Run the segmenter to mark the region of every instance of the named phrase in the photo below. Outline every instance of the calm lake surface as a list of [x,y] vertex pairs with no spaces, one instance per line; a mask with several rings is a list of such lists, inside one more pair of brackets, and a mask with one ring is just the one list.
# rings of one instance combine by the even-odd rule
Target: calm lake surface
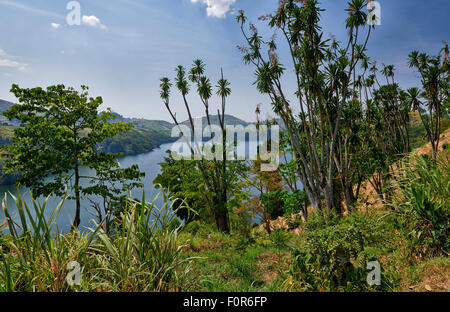
[[[145,195],[146,201],[152,201],[157,195],[156,206],[161,207],[163,200],[160,190],[154,188],[153,181],[160,172],[160,163],[169,155],[165,152],[171,149],[172,143],[163,145],[149,153],[132,156],[127,156],[119,159],[122,168],[128,167],[137,164],[142,172],[145,172],[145,177],[142,181],[144,185]],[[101,198],[93,196],[85,197],[81,199],[81,219],[80,230],[85,232],[89,228],[95,228],[93,220],[97,221],[90,199],[102,203]],[[56,225],[59,230],[65,232],[69,231],[75,215],[75,201],[71,200],[66,200],[59,213],[56,219]],[[15,203],[9,192],[17,197],[17,188],[13,185],[8,186],[0,186],[0,198],[2,201],[6,193],[8,210],[13,219],[19,220]],[[51,215],[54,209],[61,201],[61,197],[50,197],[47,203],[45,214],[47,218]],[[29,190],[23,186],[20,191],[28,205],[29,209],[33,212],[33,208]],[[131,194],[133,198],[142,199],[143,189],[134,189]],[[248,142],[238,145],[245,149],[245,154],[248,160],[251,153],[254,154],[249,150]],[[92,176],[92,172],[86,168],[82,168],[80,175],[88,176]],[[0,222],[4,220],[4,214],[3,209],[0,209]],[[46,198],[40,197],[37,202],[43,203]],[[88,185],[88,180],[82,180],[83,185]],[[250,142],[250,144],[256,144],[256,142]]]
[[[135,164],[139,165],[140,170],[146,174],[143,180],[146,200],[152,200],[161,192],[153,188],[153,181],[160,172],[160,164],[167,155],[166,151],[170,149],[171,144],[164,144],[159,148],[152,151],[152,152],[135,156],[127,156],[119,159],[122,168],[128,167]],[[75,201],[66,200],[57,218],[56,222],[58,229],[64,232],[69,231],[75,215]],[[80,230],[85,230],[96,226],[90,220],[97,220],[93,215],[95,213],[88,198],[83,198],[81,202],[81,219]],[[9,186],[0,186],[0,191],[1,201],[7,193],[7,202],[8,210],[12,218],[18,218],[18,215],[13,198],[9,194],[9,192],[16,196],[17,194],[17,188],[13,185]],[[51,197],[47,203],[46,216],[49,217],[54,209],[60,202],[61,198],[55,197]],[[28,188],[22,187],[19,191],[25,195],[25,199],[28,204],[30,209],[33,210]],[[134,189],[131,195],[135,198],[142,198],[143,189]],[[3,209],[0,209],[0,222],[4,220],[4,214]],[[161,195],[156,202],[157,206],[161,206],[162,201]],[[81,175],[85,175],[89,173],[88,169],[84,168]],[[41,197],[38,202],[43,203],[45,198]],[[89,197],[94,200],[99,198]]]

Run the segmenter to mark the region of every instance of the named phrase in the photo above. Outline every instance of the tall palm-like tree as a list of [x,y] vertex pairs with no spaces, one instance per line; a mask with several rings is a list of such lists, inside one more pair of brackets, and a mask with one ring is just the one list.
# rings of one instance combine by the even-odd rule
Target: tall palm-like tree
[[[394,65],[384,65],[383,63],[383,70],[382,68],[381,72],[385,77],[388,85],[389,84],[392,82],[392,84],[394,83],[393,80],[395,68]],[[389,79],[390,77],[392,81],[390,83]]]
[[[196,165],[200,172],[203,180],[202,183],[207,186],[209,192],[207,198],[208,204],[216,222],[217,228],[225,233],[229,233],[230,229],[228,209],[228,199],[231,180],[235,178],[229,171],[227,164],[225,117],[226,99],[230,96],[231,90],[229,81],[224,78],[222,71],[222,76],[216,86],[217,90],[216,94],[220,97],[222,102],[221,109],[218,110],[218,117],[222,134],[222,142],[214,142],[213,131],[210,131],[214,150],[223,149],[219,158],[218,153],[213,153],[213,160],[208,160],[202,159],[197,161]],[[209,102],[213,94],[213,87],[210,79],[204,75],[205,71],[205,65],[202,60],[196,59],[189,71],[188,79],[195,84],[197,93],[204,106],[208,127],[212,127]],[[191,112],[191,108],[186,97],[190,89],[189,83],[186,77],[186,69],[182,66],[178,66],[176,69],[175,85],[181,94],[187,111],[192,132],[196,131]],[[161,97],[176,125],[180,125],[175,115],[170,106],[169,101],[171,84],[169,78],[163,78],[161,81]],[[198,142],[194,142],[199,151]],[[194,153],[193,148],[190,149]]]
[[320,21],[321,10],[317,0],[300,1],[292,0],[280,1],[278,8],[273,14],[265,16],[261,20],[268,20],[268,26],[277,30],[284,38],[290,53],[290,60],[295,74],[296,86],[293,97],[297,103],[299,114],[293,114],[292,100],[281,78],[286,70],[276,54],[277,46],[273,39],[265,41],[254,25],[249,24],[249,33],[244,28],[247,20],[242,10],[237,19],[247,46],[239,48],[244,54],[243,59],[245,63],[254,66],[256,79],[255,84],[259,92],[269,96],[274,112],[282,119],[294,154],[298,179],[302,182],[304,189],[314,210],[319,211],[325,207],[328,212],[341,204],[335,186],[338,180],[337,176],[343,177],[340,182],[346,190],[346,205],[349,211],[356,196],[352,196],[353,191],[352,154],[354,146],[351,141],[356,135],[350,132],[359,128],[345,123],[344,115],[360,117],[362,114],[352,114],[353,105],[360,105],[360,101],[353,101],[350,105],[349,100],[357,98],[361,83],[358,62],[368,62],[365,55],[368,41],[373,27],[366,28],[367,14],[365,10],[366,0],[352,0],[348,3],[346,26],[348,33],[348,41],[342,46],[332,38],[332,42],[324,38]]
[[422,117],[422,112],[418,110],[432,146],[432,155],[433,159],[437,158],[439,148],[441,127],[441,117],[445,110],[445,106],[448,104],[449,84],[449,69],[448,44],[444,41],[444,46],[439,55],[434,57],[430,56],[425,53],[421,53],[414,51],[410,53],[408,62],[410,67],[415,69],[420,73],[423,90],[422,97],[425,101],[424,105],[427,105],[429,121]]
[[407,90],[407,100],[410,106],[410,110],[414,112],[415,112],[420,109],[421,102],[420,100],[421,92],[419,88],[415,87],[414,87]]

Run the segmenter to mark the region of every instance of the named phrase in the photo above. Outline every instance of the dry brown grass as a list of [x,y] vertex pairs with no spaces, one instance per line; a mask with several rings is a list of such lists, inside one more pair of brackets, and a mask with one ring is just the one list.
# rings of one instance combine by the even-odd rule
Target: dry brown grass
[[419,281],[414,283],[410,284],[407,279],[402,281],[401,286],[401,291],[418,292],[450,292],[450,258],[438,258],[428,261],[424,262],[419,265],[418,271],[419,277],[418,276]]

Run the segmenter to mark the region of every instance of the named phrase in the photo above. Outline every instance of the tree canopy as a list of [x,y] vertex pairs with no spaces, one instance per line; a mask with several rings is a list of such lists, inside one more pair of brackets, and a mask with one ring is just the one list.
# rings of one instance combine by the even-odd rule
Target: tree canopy
[[[20,103],[9,108],[4,114],[8,119],[15,119],[20,121],[21,125],[15,129],[11,146],[3,147],[5,154],[5,169],[9,172],[20,172],[21,176],[16,183],[30,188],[35,196],[54,194],[62,195],[67,184],[73,189],[76,203],[76,212],[73,227],[78,227],[80,220],[80,196],[85,195],[100,195],[108,201],[116,199],[118,195],[129,189],[140,185],[139,180],[143,175],[135,165],[129,168],[121,168],[117,160],[118,154],[110,154],[102,152],[100,145],[105,139],[113,137],[120,133],[130,130],[133,126],[120,122],[115,123],[111,122],[115,117],[108,108],[105,112],[100,112],[99,108],[103,101],[101,97],[93,98],[88,96],[88,87],[82,85],[80,93],[73,88],[62,85],[50,86],[45,90],[39,87],[30,89],[21,88],[17,85],[13,85],[11,91],[16,97]],[[81,165],[93,170],[97,173],[92,176],[80,176],[80,169]],[[80,184],[81,179],[89,180],[89,185],[85,187]]]

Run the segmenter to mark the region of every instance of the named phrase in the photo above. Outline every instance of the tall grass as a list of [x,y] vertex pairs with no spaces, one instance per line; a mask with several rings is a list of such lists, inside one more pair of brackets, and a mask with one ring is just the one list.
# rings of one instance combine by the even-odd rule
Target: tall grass
[[79,256],[85,254],[93,238],[79,233],[73,233],[62,235],[54,230],[55,220],[67,196],[53,209],[49,218],[44,217],[49,197],[44,200],[42,204],[37,201],[31,196],[32,207],[29,207],[19,190],[17,196],[10,194],[14,201],[19,217],[19,223],[11,217],[6,202],[6,193],[2,205],[5,216],[6,227],[10,232],[5,238],[2,248],[0,278],[0,291],[63,291],[68,289],[66,278],[67,273],[66,268],[68,263],[72,261],[82,261]]
[[[115,219],[115,230],[110,235],[104,231],[101,223],[90,229],[90,233],[82,233],[78,231],[63,234],[54,229],[55,220],[64,202],[66,197],[52,210],[49,218],[45,218],[48,198],[41,204],[31,196],[32,206],[30,208],[19,191],[16,197],[12,194],[18,214],[18,220],[14,220],[10,215],[6,202],[6,196],[2,203],[6,219],[0,222],[0,291],[48,291],[53,292],[76,291],[176,291],[183,290],[188,281],[191,259],[183,258],[182,252],[189,242],[181,245],[177,244],[179,228],[169,226],[175,215],[173,209],[173,201],[163,193],[164,203],[161,208],[155,205],[156,198],[150,203],[145,202],[145,193],[141,201],[128,200],[125,209]],[[74,261],[79,262],[81,270],[81,285],[70,285],[66,279],[69,273],[67,266]],[[10,234],[1,234],[8,229]]]
[[398,208],[402,214],[406,217],[406,226],[410,228],[409,235],[412,252],[424,255],[446,254],[448,256],[450,252],[450,161],[447,155],[442,155],[436,162],[427,157],[417,156],[405,160],[397,176],[402,197],[401,195],[393,202],[393,206]]
[[156,197],[151,203],[146,203],[144,196],[141,202],[130,200],[125,211],[121,213],[117,221],[118,225],[114,236],[107,235],[102,229],[99,233],[99,239],[92,248],[93,254],[99,267],[104,273],[98,275],[101,285],[111,290],[130,291],[180,291],[186,286],[188,274],[190,270],[190,259],[184,259],[182,255],[183,250],[188,247],[188,242],[182,245],[177,245],[179,228],[170,227],[171,222],[176,216],[172,208],[174,203],[163,192],[164,203],[161,209],[155,206]]

